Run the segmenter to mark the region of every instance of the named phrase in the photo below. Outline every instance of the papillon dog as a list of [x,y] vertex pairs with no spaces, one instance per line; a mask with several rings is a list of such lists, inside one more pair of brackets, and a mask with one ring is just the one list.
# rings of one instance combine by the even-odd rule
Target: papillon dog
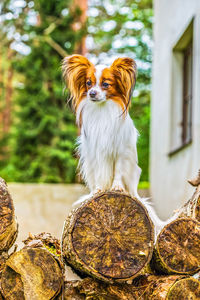
[[136,64],[134,60],[130,58],[119,58],[114,61],[111,66],[99,65],[92,64],[87,58],[80,55],[72,55],[64,59],[62,65],[63,75],[71,94],[72,103],[76,113],[76,120],[81,132],[78,141],[79,166],[82,177],[89,188],[92,195],[100,191],[113,190],[123,191],[140,200],[146,207],[155,224],[159,220],[150,204],[138,196],[138,186],[141,170],[138,165],[138,160],[136,144],[138,133],[129,114],[129,110],[132,95],[136,81]]

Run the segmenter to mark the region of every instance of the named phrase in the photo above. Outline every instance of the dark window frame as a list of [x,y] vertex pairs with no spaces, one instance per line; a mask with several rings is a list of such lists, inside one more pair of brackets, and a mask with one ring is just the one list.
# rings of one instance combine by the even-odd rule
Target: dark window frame
[[[192,114],[193,92],[193,45],[192,41],[191,41],[183,53],[183,89],[182,110],[182,144],[183,146],[188,144],[192,142]],[[188,88],[188,82],[190,83]]]
[[[193,93],[193,18],[188,27],[172,51],[177,51],[182,54],[183,59],[182,74],[183,89],[182,102],[182,120],[180,124],[182,128],[181,133],[181,141],[180,145],[176,148],[171,150],[168,154],[169,158],[170,157],[189,146],[192,142],[192,127],[193,129],[192,120],[192,113]],[[189,55],[191,55],[190,60],[190,66],[188,63],[189,61]],[[188,80],[191,80],[189,85],[190,89],[188,87]],[[188,77],[190,73],[190,79]],[[190,68],[189,71],[188,64]]]

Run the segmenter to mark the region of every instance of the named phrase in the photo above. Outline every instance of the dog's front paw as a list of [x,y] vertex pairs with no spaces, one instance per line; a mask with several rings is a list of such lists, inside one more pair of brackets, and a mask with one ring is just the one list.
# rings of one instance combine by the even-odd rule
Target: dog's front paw
[[114,185],[113,187],[112,185],[111,191],[122,192],[122,193],[126,193],[126,192],[123,186],[119,185]]
[[92,193],[93,195],[98,194],[104,192],[102,189],[98,188],[96,188],[96,189],[92,191]]

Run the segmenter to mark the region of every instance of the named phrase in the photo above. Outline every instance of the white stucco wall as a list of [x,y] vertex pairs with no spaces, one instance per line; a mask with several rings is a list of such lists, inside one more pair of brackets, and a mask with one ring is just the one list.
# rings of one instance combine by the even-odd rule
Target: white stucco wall
[[[154,37],[155,45],[154,49],[152,89],[152,109],[151,132],[151,164],[150,169],[151,191],[152,196],[157,212],[162,219],[166,219],[169,215],[190,197],[194,189],[187,184],[187,179],[194,177],[200,167],[200,0],[154,0],[154,7],[155,20],[154,31]],[[181,36],[194,16],[193,38],[194,58],[193,65],[193,139],[192,144],[170,157],[167,155],[170,151],[171,136],[171,132],[172,84],[176,84],[176,78],[172,80],[172,49]]]

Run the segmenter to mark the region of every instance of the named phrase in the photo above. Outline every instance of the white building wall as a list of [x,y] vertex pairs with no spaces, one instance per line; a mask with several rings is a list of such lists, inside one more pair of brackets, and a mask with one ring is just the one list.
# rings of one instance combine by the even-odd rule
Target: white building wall
[[[191,179],[197,172],[200,167],[200,0],[154,0],[154,7],[155,20],[154,31],[154,37],[155,45],[154,49],[152,89],[151,145],[151,163],[150,170],[151,192],[156,209],[160,217],[164,219],[171,215],[172,211],[176,209],[191,197],[194,189],[187,183],[187,179]],[[193,127],[192,131],[193,140],[191,144],[169,158],[171,135],[171,112],[172,90],[172,50],[194,16],[193,39],[194,58],[193,65]]]

